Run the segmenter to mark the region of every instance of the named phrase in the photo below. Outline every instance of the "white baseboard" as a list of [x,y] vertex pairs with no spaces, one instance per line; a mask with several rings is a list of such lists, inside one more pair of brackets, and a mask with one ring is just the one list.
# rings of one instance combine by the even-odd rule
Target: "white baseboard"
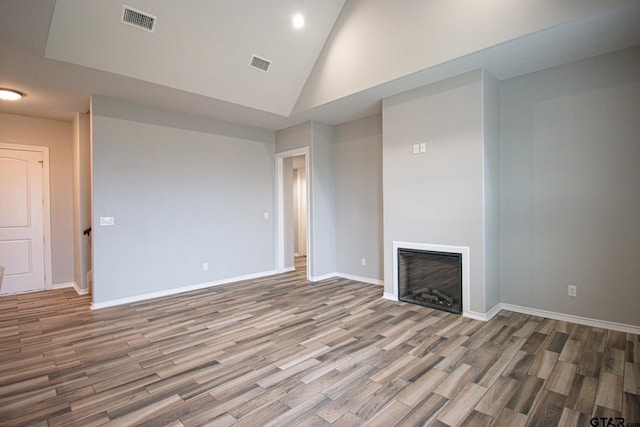
[[88,294],[88,290],[80,288],[80,286],[75,282],[68,282],[64,283],[53,284],[52,289],[74,288],[78,295],[84,295]]
[[376,285],[383,285],[383,281],[366,277],[353,275],[344,273],[335,272],[319,276],[312,276],[308,279],[313,282],[315,282],[335,278],[337,277]]
[[156,298],[192,291],[225,284],[258,278],[278,274],[275,270],[234,277],[215,281],[192,285],[155,292],[128,297],[107,301],[95,303],[95,302],[91,305],[91,309],[99,309],[121,305]]
[[318,276],[311,276],[309,277],[309,281],[314,282],[316,282],[333,278],[337,277],[337,273],[333,272],[335,273],[329,273],[324,275]]
[[78,284],[74,282],[74,288],[78,294],[79,295],[86,295],[89,293],[88,289],[82,289]]
[[502,308],[501,304],[498,304],[486,313],[477,312],[468,310],[469,311],[463,311],[462,315],[466,317],[478,320],[485,321],[491,320],[495,315],[497,315]]
[[383,294],[383,298],[388,300],[395,301],[399,301],[397,297],[392,293],[384,292]]
[[502,304],[503,303],[499,303],[486,313],[486,320],[490,320],[494,317],[503,309]]
[[477,320],[486,321],[488,320],[486,314],[478,312],[467,310],[468,311],[463,311],[462,316],[465,317]]
[[547,318],[600,328],[614,330],[627,333],[640,334],[640,326],[631,325],[608,321],[561,313],[526,307],[503,303],[499,304],[500,308],[510,311]]
[[376,285],[383,286],[383,281],[381,280],[369,278],[361,276],[354,275],[343,273],[336,273],[336,276],[339,277],[351,280],[367,283]]
[[[499,303],[486,313],[470,311],[463,312],[463,316],[478,320],[486,321],[490,320],[498,314],[502,309],[510,311],[573,323],[606,329],[614,330],[627,333],[631,333],[640,335],[640,326],[631,325],[573,315],[526,307],[503,303]],[[392,293],[385,292],[382,298],[394,301],[399,301]]]
[[75,282],[66,282],[64,283],[60,283],[52,284],[52,289],[56,289],[73,288],[76,286],[77,286]]
[[[498,314],[501,310],[505,310],[557,320],[606,329],[614,330],[627,333],[640,334],[640,326],[631,325],[608,321],[560,313],[503,303],[499,303],[486,313],[471,311],[463,312],[462,316],[478,320],[486,321],[490,320]],[[399,300],[391,293],[384,292],[383,298],[388,300],[397,301]]]
[[295,271],[295,266],[291,266],[289,267],[285,267],[282,271],[282,273],[286,273],[288,272]]

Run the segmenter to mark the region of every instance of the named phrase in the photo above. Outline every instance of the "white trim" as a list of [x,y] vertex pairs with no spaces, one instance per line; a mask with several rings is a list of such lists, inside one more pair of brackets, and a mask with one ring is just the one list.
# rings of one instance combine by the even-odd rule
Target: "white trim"
[[68,282],[64,283],[52,284],[52,290],[68,288],[73,288],[79,296],[80,295],[85,295],[89,294],[87,289],[83,289],[75,282]]
[[467,311],[463,311],[462,316],[465,317],[470,318],[475,320],[486,321],[488,320],[487,316],[483,313],[482,313],[469,310]]
[[499,304],[501,309],[531,315],[579,324],[594,327],[619,331],[622,332],[636,334],[640,334],[640,326],[625,324],[573,315],[526,307],[503,303]]
[[470,313],[478,315],[470,310],[470,248],[465,246],[457,246],[434,244],[429,244],[410,242],[393,241],[392,260],[393,266],[392,270],[393,280],[393,293],[396,301],[398,298],[398,276],[397,253],[399,248],[420,250],[438,252],[447,252],[458,253],[462,255],[462,298],[463,304],[462,309],[462,313]]
[[74,288],[76,291],[78,295],[88,295],[89,293],[88,289],[82,289],[78,284],[74,282]]
[[284,193],[284,159],[301,155],[305,156],[305,166],[307,193],[307,222],[306,226],[307,234],[306,244],[307,248],[307,267],[306,276],[308,281],[313,281],[311,274],[311,263],[313,259],[311,248],[312,235],[313,231],[311,225],[312,215],[310,207],[312,202],[311,196],[312,196],[311,188],[309,147],[307,146],[282,152],[276,153],[276,181],[277,203],[277,229],[276,268],[277,273],[285,273],[284,258]]
[[64,282],[66,283],[61,283],[53,284],[52,287],[53,290],[60,289],[68,288],[72,288],[77,285],[74,283],[76,282]]
[[503,303],[498,303],[490,310],[485,314],[485,317],[487,321],[492,319],[494,317],[503,309],[502,304]]
[[383,295],[383,299],[385,299],[398,302],[399,301],[397,295],[393,294],[395,293],[384,292]]
[[330,273],[319,276],[310,276],[308,280],[312,282],[316,282],[331,279],[337,277],[337,273],[333,272],[335,273]]
[[180,293],[203,289],[230,283],[264,277],[276,274],[278,273],[274,270],[240,276],[187,286],[149,293],[102,302],[95,302],[91,305],[91,309],[99,309],[121,305],[156,298],[178,294]]
[[476,312],[470,310],[462,313],[463,316],[474,319],[483,321],[487,321],[491,320],[494,316],[498,314],[502,308],[500,303],[498,304],[486,313]]
[[295,266],[290,266],[292,267],[287,267],[282,270],[282,273],[286,273],[288,272],[295,271]]
[[361,276],[354,275],[342,273],[335,273],[337,277],[343,278],[347,279],[375,285],[383,286],[383,281],[381,280],[369,278]]
[[44,289],[48,290],[52,289],[52,257],[51,240],[50,195],[50,179],[49,156],[49,147],[30,145],[15,144],[0,142],[0,148],[12,150],[31,151],[39,152],[42,154],[43,166],[43,220],[43,233],[45,241],[44,246],[44,270],[45,274]]

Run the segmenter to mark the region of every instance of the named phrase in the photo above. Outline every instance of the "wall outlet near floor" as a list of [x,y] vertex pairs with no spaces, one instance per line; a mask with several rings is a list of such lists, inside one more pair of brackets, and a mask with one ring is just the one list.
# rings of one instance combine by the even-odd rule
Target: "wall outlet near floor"
[[577,286],[575,285],[568,285],[568,296],[575,297],[577,294]]
[[202,265],[202,269],[203,271],[207,271],[208,269],[208,263],[206,262],[205,261]]
[[362,258],[361,261],[361,265],[366,266],[366,258]]

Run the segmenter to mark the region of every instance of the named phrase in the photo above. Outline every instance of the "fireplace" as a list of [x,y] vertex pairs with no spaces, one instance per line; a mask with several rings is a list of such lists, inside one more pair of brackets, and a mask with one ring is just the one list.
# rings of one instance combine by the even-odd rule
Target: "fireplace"
[[463,275],[463,264],[462,253],[404,248],[397,248],[398,300],[458,314],[462,313],[462,303],[463,291],[462,287]]

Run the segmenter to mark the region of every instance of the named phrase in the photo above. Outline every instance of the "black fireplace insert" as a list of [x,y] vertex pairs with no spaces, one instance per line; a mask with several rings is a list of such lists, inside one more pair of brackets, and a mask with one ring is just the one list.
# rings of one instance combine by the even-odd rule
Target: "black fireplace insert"
[[398,248],[398,292],[399,300],[445,311],[458,314],[462,314],[462,254],[456,253]]

